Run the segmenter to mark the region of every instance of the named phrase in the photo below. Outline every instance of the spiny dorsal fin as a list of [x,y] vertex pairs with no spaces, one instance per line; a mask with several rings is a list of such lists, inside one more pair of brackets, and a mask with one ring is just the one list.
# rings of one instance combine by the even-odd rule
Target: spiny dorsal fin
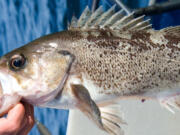
[[78,23],[77,26],[78,27],[83,27],[88,19],[91,15],[91,11],[90,11],[88,6],[87,6],[84,11],[81,15],[77,23]]
[[104,24],[104,25],[101,26],[103,27],[110,27],[111,26],[116,22],[123,17],[124,17],[124,16],[123,12],[125,11],[121,10],[120,11],[116,13],[113,15],[112,16],[112,17],[107,20]]
[[74,24],[72,25],[70,25],[69,29],[92,29],[97,28],[104,29],[108,28],[109,29],[123,30],[142,30],[151,29],[153,25],[149,24],[149,20],[145,21],[144,20],[144,16],[141,16],[137,18],[134,18],[134,13],[132,13],[126,16],[123,10],[119,11],[120,12],[115,13],[115,6],[117,5],[115,5],[108,10],[109,11],[104,12],[102,6],[101,6],[93,13],[92,14],[88,7],[86,7],[79,19],[75,25],[75,20],[74,22],[73,18],[71,24]]
[[115,6],[114,4],[114,6],[110,8],[107,12],[104,12],[99,18],[97,22],[96,20],[95,26],[101,26],[113,15],[115,11],[114,12]]
[[103,9],[101,5],[89,18],[85,24],[84,28],[89,28],[93,26],[97,21],[103,13]]
[[150,19],[147,19],[147,20],[140,22],[134,26],[130,28],[132,29],[130,30],[135,30],[142,29],[150,25],[153,26],[149,23],[150,21]]
[[131,13],[130,15],[125,16],[121,19],[117,21],[114,25],[110,26],[114,29],[117,29],[122,27],[122,26],[126,24],[134,18],[133,16],[135,16],[133,14],[135,13]]
[[68,29],[76,28],[77,26],[77,22],[78,20],[74,15],[71,20],[71,22],[68,27]]
[[[126,30],[133,27],[134,26],[140,22],[142,22],[144,18],[144,16],[140,16],[140,17],[133,19],[132,20],[130,16],[129,21],[127,18],[125,22],[121,22],[119,27],[117,28],[120,28],[124,30]],[[127,22],[127,23],[126,24],[126,22]]]

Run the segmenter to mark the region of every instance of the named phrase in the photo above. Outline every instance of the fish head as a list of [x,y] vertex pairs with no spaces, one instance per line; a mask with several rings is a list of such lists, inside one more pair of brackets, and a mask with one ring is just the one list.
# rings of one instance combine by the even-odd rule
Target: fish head
[[69,70],[73,60],[73,56],[68,51],[64,50],[59,50],[49,45],[49,42],[42,43],[34,42],[13,51],[3,56],[0,60],[0,114],[6,111],[11,107],[22,99],[34,105],[38,105],[42,104],[51,100],[60,92],[61,92],[67,79]]

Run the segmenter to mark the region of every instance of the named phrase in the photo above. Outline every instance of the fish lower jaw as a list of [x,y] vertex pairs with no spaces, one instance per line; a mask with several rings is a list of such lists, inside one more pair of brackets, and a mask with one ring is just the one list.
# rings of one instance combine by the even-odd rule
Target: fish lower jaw
[[5,94],[2,96],[0,96],[0,116],[1,116],[7,112],[7,111],[21,100],[21,96],[15,94],[9,95]]

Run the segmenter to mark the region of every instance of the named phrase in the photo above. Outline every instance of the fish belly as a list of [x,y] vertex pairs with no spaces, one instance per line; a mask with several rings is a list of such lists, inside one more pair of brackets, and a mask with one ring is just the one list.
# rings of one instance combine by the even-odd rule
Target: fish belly
[[[87,88],[92,99],[98,104],[104,104],[104,103],[106,104],[114,102],[114,101],[119,99],[120,97],[119,95],[115,94],[111,93],[113,94],[108,94],[101,92],[104,91],[102,87],[100,87],[93,83],[94,82],[89,79],[84,78],[83,81],[83,85]],[[110,88],[108,91],[112,91]]]

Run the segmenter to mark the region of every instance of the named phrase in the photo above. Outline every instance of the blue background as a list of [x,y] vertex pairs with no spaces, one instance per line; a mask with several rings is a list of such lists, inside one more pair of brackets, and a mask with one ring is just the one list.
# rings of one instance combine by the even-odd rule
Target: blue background
[[[92,0],[0,0],[0,56],[39,37],[47,34],[52,33],[66,29],[67,23],[71,19],[72,15],[79,17],[84,8],[85,8],[88,4],[90,8],[92,4]],[[35,107],[35,114],[36,118],[44,124],[50,131],[54,135],[65,135],[66,131],[68,115],[68,111],[62,110],[49,109],[39,108]],[[171,12],[152,16],[151,15],[153,27],[156,29],[164,28],[164,27],[176,25],[180,25],[180,11],[179,10]],[[124,2],[127,6],[131,8],[135,8],[147,6],[149,0],[124,0]],[[114,4],[112,0],[108,0],[104,1],[100,0],[99,5],[103,5],[104,9],[107,9]],[[29,135],[39,135],[39,133],[35,125]],[[166,1],[164,0],[159,0],[159,2]]]

